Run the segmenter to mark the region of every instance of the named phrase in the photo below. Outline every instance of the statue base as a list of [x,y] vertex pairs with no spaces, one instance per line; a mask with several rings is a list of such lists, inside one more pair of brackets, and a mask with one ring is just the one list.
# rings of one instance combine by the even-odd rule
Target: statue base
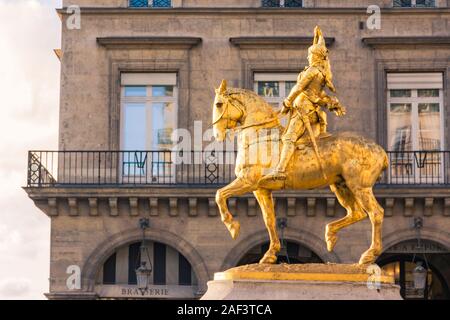
[[201,300],[401,300],[400,287],[394,284],[394,278],[386,274],[375,275],[367,272],[367,266],[338,264],[313,264],[291,265],[286,264],[274,265],[263,265],[255,264],[234,268],[221,273],[216,273],[213,281],[208,282],[208,290]]

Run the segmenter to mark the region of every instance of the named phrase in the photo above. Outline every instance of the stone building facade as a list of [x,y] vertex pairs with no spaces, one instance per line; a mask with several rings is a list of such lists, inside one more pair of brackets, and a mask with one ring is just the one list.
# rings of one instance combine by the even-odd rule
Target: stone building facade
[[[233,242],[218,215],[215,199],[216,190],[231,179],[231,169],[216,162],[214,154],[206,154],[209,162],[196,165],[173,166],[167,147],[172,143],[167,138],[174,128],[184,128],[193,133],[198,129],[193,123],[203,121],[202,133],[211,122],[214,90],[223,78],[232,86],[259,91],[276,105],[304,66],[314,27],[320,25],[327,39],[338,97],[348,110],[347,117],[338,119],[329,115],[329,131],[352,131],[375,140],[389,151],[391,166],[374,191],[385,209],[383,236],[385,250],[378,263],[396,275],[405,298],[450,298],[450,127],[450,0],[421,1],[363,0],[359,1],[305,0],[288,5],[289,1],[231,0],[180,0],[164,1],[88,0],[63,0],[63,8],[57,10],[62,22],[61,75],[59,152],[30,152],[26,193],[51,220],[50,299],[106,298],[198,298],[206,289],[206,285],[216,272],[244,263],[256,262],[268,241],[268,236],[255,199],[250,195],[229,200],[231,211],[241,223],[241,236]],[[275,194],[278,215],[280,219],[280,231],[286,247],[279,259],[291,262],[356,262],[371,243],[371,227],[368,219],[343,230],[334,252],[327,252],[324,237],[324,225],[343,216],[344,212],[328,189],[309,191],[288,191]],[[154,280],[143,296],[137,291],[135,270],[141,236],[138,220],[146,217],[151,225],[146,231]],[[428,286],[424,293],[411,288],[412,270],[419,259],[429,266]],[[378,11],[366,11],[371,4],[380,7],[380,28],[372,29],[367,21]],[[80,28],[69,28],[67,23],[74,20],[72,4],[81,7]],[[67,285],[74,266],[79,266],[81,287]],[[418,237],[422,246],[416,247]]]

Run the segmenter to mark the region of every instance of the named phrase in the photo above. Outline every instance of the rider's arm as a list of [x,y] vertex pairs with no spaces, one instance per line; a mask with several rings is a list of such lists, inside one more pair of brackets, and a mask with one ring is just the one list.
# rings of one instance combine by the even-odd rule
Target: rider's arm
[[307,87],[317,74],[317,69],[313,68],[309,68],[309,69],[303,72],[299,75],[299,79],[297,80],[297,84],[293,87],[289,95],[286,99],[290,106],[291,105],[300,93],[306,89]]

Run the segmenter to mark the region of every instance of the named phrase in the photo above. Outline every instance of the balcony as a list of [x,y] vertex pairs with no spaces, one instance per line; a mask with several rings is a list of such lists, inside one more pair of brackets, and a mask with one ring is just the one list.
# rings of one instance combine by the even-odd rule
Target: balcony
[[[215,188],[230,183],[235,177],[235,160],[237,153],[233,151],[196,151],[186,152],[164,151],[30,151],[28,155],[28,175],[27,184],[28,188],[83,187],[175,187]],[[450,151],[396,151],[388,153],[390,165],[379,180],[378,185],[385,186],[408,187],[412,186],[423,187],[444,187],[450,185]]]

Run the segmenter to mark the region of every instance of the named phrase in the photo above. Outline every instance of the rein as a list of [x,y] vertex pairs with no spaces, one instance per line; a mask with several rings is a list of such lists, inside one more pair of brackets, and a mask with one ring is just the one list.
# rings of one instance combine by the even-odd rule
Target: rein
[[[236,131],[240,131],[249,128],[263,125],[273,123],[271,122],[279,121],[279,117],[277,116],[275,117],[260,123],[256,123],[243,126],[240,126],[232,128],[228,128],[229,130]],[[218,119],[213,122],[211,126],[213,126],[223,119],[227,119],[227,128],[228,126],[228,121],[230,120],[229,116],[228,118],[223,117],[226,115],[224,114],[228,112],[228,102],[227,104],[220,116],[219,115]],[[238,106],[232,102],[232,99],[227,99],[230,104],[238,110],[241,114],[239,118],[240,119],[245,116],[246,113],[245,113],[244,109],[239,106]],[[242,103],[236,99],[234,100],[238,101],[242,106]],[[281,113],[278,110],[277,114]],[[235,121],[237,120],[232,120]]]

